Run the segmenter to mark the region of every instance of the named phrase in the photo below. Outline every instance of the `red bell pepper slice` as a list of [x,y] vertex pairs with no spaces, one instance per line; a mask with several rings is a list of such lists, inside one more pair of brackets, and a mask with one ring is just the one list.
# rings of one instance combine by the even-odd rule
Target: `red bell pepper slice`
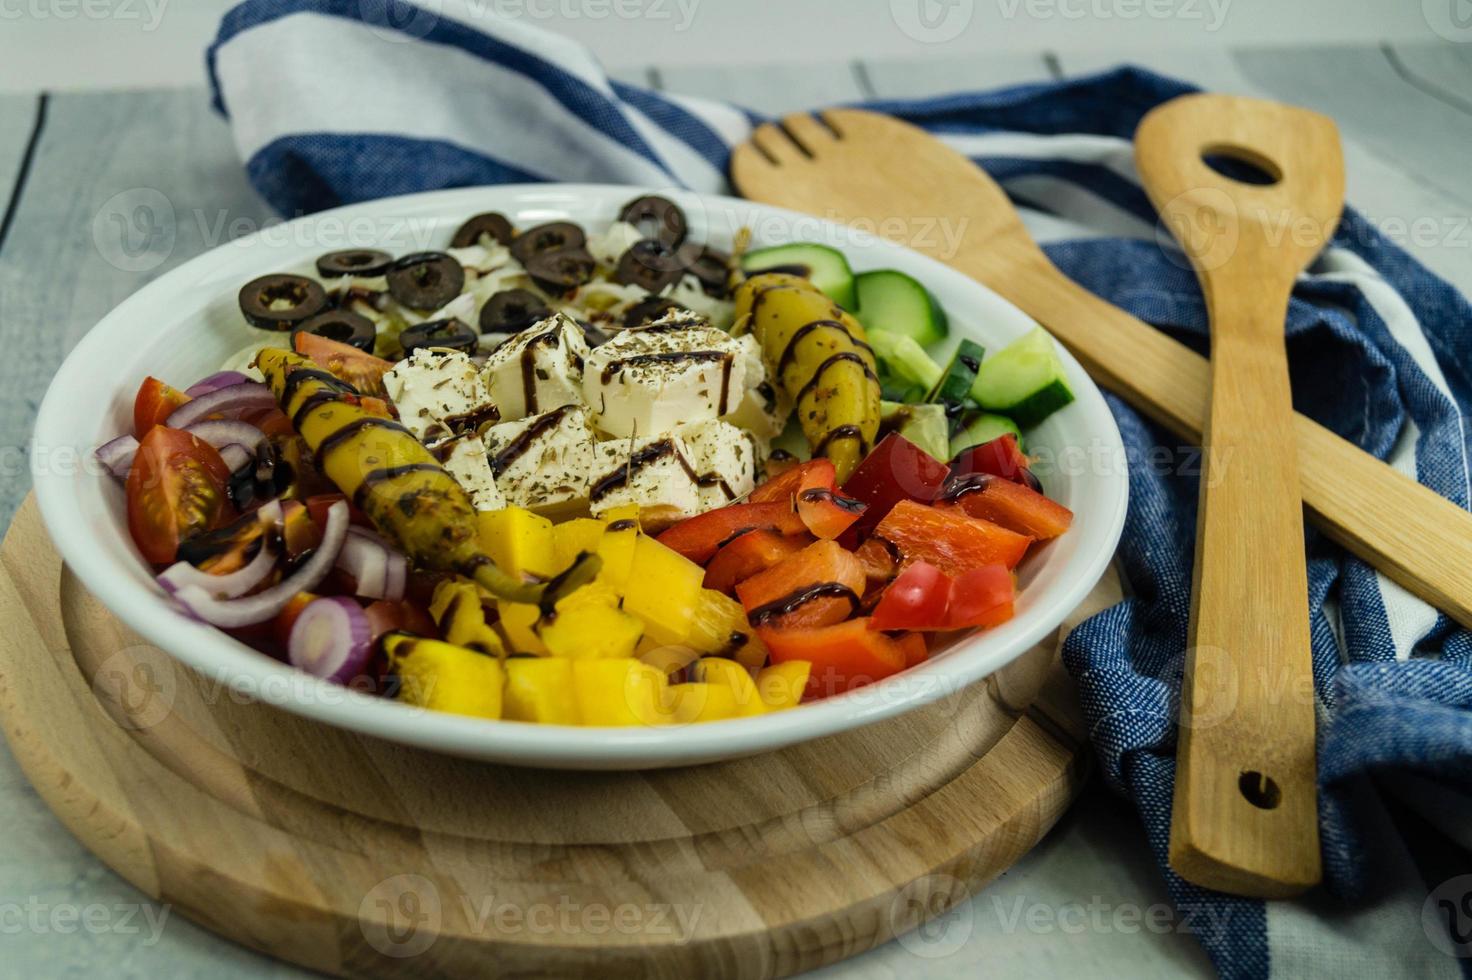
[[891,433],[879,442],[853,472],[843,486],[844,493],[866,504],[868,509],[853,525],[850,534],[860,537],[870,532],[885,518],[896,503],[905,500],[927,503],[933,499],[950,472],[946,464],[936,459],[897,433]]
[[1016,587],[1014,577],[1003,565],[995,564],[969,570],[956,577],[952,584],[950,603],[947,610],[946,629],[962,629],[994,626],[1013,618]]
[[736,592],[753,624],[782,629],[824,626],[843,620],[855,612],[866,583],[862,565],[857,557],[833,541],[820,540],[736,586]]
[[718,550],[706,567],[703,587],[731,594],[737,584],[769,568],[806,547],[812,540],[807,536],[787,536],[771,530],[757,529],[740,535]]
[[861,518],[866,509],[865,503],[837,493],[835,466],[828,458],[818,458],[801,464],[756,488],[748,497],[748,501],[756,503],[793,501],[800,517],[808,529],[819,538],[836,539]]
[[758,627],[757,632],[769,649],[771,662],[806,661],[812,665],[803,700],[819,698],[854,689],[898,673],[907,666],[907,650],[900,643],[879,631],[871,630],[867,619],[857,618],[844,622],[811,629],[778,629]]
[[952,576],[980,566],[998,563],[1012,569],[1022,559],[1032,539],[986,520],[970,517],[958,508],[938,508],[906,500],[896,504],[873,533],[896,545],[904,562],[928,561]]
[[924,634],[917,632],[908,632],[894,638],[894,642],[898,645],[905,657],[905,667],[908,669],[926,661],[929,656],[929,647]]
[[1073,516],[1071,511],[1028,486],[989,474],[976,473],[950,479],[943,489],[937,506],[956,506],[971,516],[987,520],[1021,534],[1025,534],[1039,540],[1048,540],[1063,534],[1070,527]]
[[945,628],[947,610],[951,601],[952,579],[938,568],[928,562],[918,561],[908,566],[884,591],[870,618],[870,628],[881,630],[935,630]]
[[952,476],[962,476],[973,473],[986,473],[1019,483],[1028,482],[1029,458],[1021,452],[1015,436],[1007,434],[983,444],[970,447],[957,454],[950,466]]
[[761,502],[729,505],[679,522],[658,535],[658,541],[702,566],[711,559],[720,547],[746,532],[755,529],[768,529],[783,534],[799,534],[807,529],[789,502]]
[[898,558],[896,552],[892,551],[888,542],[878,538],[870,537],[860,544],[855,553],[864,569],[870,589],[886,584],[893,579],[898,571]]

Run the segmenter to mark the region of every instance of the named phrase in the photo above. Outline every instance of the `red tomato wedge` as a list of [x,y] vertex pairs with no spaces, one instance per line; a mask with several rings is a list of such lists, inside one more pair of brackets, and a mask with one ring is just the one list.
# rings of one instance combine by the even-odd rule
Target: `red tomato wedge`
[[150,375],[144,380],[135,397],[133,412],[134,436],[140,440],[156,425],[162,424],[175,409],[190,400],[188,395]]
[[833,541],[820,540],[736,586],[736,592],[753,624],[782,629],[823,626],[840,621],[852,615],[865,588],[866,581],[862,565],[857,557]]
[[949,473],[948,467],[897,433],[891,433],[879,442],[843,485],[843,493],[866,504],[868,510],[852,525],[852,531],[859,535],[869,532],[883,520],[895,504],[903,500],[927,503],[933,499]]
[[1016,532],[1041,540],[1048,540],[1063,534],[1070,527],[1073,516],[1071,511],[1028,486],[989,474],[976,473],[952,478],[943,489],[939,506],[957,507],[970,516],[987,520]]
[[731,594],[737,584],[805,548],[812,540],[806,536],[787,536],[771,530],[757,529],[740,535],[720,549],[706,567],[704,587]]
[[218,451],[190,433],[156,424],[142,440],[126,483],[127,513],[130,533],[145,558],[156,565],[174,561],[180,542],[220,526],[235,514],[224,493],[230,474]]
[[1007,434],[983,444],[973,446],[956,455],[950,467],[952,476],[962,476],[973,473],[986,473],[1019,483],[1026,482],[1029,460],[1020,450],[1015,436]]
[[[808,661],[812,666],[803,700],[820,698],[850,690],[895,674],[907,667],[907,648],[880,631],[870,629],[867,618],[857,618],[840,623],[812,629],[778,629],[758,627],[757,632],[769,649],[771,662]],[[910,656],[915,652],[911,641]]]
[[297,353],[309,358],[321,368],[339,379],[352,385],[362,396],[384,396],[383,376],[393,367],[391,363],[346,344],[325,337],[298,331],[292,338],[293,348]]
[[952,576],[980,566],[999,563],[1011,569],[1022,559],[1032,539],[985,520],[971,517],[957,508],[938,508],[906,500],[898,502],[874,532],[897,547],[905,562],[928,561]]
[[879,630],[937,630],[946,628],[946,619],[952,593],[952,579],[933,564],[918,560],[908,566],[885,590],[870,616],[870,627]]
[[789,502],[760,502],[729,505],[682,521],[661,532],[657,540],[700,565],[708,562],[722,546],[732,541],[739,535],[755,529],[767,529],[782,534],[801,534],[807,529]]

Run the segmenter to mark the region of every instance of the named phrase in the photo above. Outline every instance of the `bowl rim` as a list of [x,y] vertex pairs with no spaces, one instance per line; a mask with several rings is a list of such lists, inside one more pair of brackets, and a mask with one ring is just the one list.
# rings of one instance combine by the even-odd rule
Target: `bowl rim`
[[[232,691],[324,724],[452,755],[530,766],[640,769],[692,764],[764,752],[871,724],[940,699],[993,673],[1051,634],[1081,604],[1110,564],[1123,527],[1128,500],[1128,478],[1122,467],[1101,481],[1104,491],[1091,510],[1090,547],[1072,557],[1047,604],[991,631],[972,650],[958,649],[867,687],[775,714],[695,724],[621,728],[544,725],[467,717],[426,710],[318,680],[170,607],[161,589],[151,591],[97,558],[97,544],[82,511],[78,477],[34,466],[34,491],[46,528],[66,563],[90,592],[136,633],[200,675]],[[791,223],[816,223],[840,245],[909,256],[906,264],[925,266],[923,281],[952,279],[952,287],[974,291],[978,307],[998,304],[1027,317],[986,286],[927,256],[813,216],[733,197],[628,185],[551,183],[498,185],[430,191],[353,204],[293,219],[285,227],[411,211],[464,214],[506,206],[510,201],[625,200],[642,192],[659,193],[715,212],[756,214]],[[30,447],[32,460],[40,446],[66,444],[63,404],[71,393],[68,378],[91,367],[139,312],[232,263],[234,255],[261,248],[269,228],[214,247],[149,282],[105,315],[74,347],[55,374],[39,408]],[[1088,412],[1093,432],[1123,459],[1123,443],[1102,393],[1067,350],[1057,346],[1079,407]]]

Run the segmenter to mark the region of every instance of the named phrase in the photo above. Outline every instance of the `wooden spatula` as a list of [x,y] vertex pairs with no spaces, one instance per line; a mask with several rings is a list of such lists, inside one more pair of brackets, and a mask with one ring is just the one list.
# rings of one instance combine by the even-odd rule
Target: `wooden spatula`
[[[1182,877],[1204,887],[1263,898],[1294,894],[1318,883],[1321,873],[1317,812],[1312,673],[1303,533],[1284,322],[1294,281],[1332,235],[1343,209],[1344,171],[1337,128],[1328,117],[1271,102],[1217,95],[1192,95],[1173,100],[1148,113],[1135,132],[1135,156],[1143,185],[1166,226],[1172,230],[1202,283],[1211,323],[1210,405],[1202,439],[1203,457],[1191,615],[1191,646],[1187,649],[1170,848],[1170,863]],[[1234,164],[1247,183],[1214,170],[1208,159]]]
[[[973,163],[920,129],[887,116],[856,110],[831,110],[818,119],[807,115],[786,116],[781,127],[765,123],[732,155],[732,177],[739,191],[749,198],[844,222],[864,223],[979,280],[1039,321],[1074,353],[1095,380],[1186,440],[1198,441],[1204,426],[1209,378],[1207,361],[1181,344],[1083,289],[1055,268],[1027,232],[1001,188]],[[1415,594],[1472,628],[1472,515],[1300,414],[1294,419],[1300,486],[1309,518],[1336,541]]]

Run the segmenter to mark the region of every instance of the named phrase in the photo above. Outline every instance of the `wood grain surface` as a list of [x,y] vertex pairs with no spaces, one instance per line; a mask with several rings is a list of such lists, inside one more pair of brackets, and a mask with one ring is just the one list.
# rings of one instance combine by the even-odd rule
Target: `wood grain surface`
[[[1256,897],[1284,897],[1302,892],[1320,881],[1314,702],[1301,495],[1293,433],[1293,406],[1283,325],[1296,277],[1318,254],[1339,223],[1344,197],[1344,173],[1338,130],[1329,117],[1269,101],[1211,93],[1175,98],[1146,114],[1135,134],[1135,158],[1144,188],[1200,279],[1211,323],[1210,402],[1205,423],[1189,636],[1184,676],[1170,847],[1172,868],[1201,887]],[[1254,168],[1256,184],[1240,182],[1215,171],[1208,159]]]
[[[1083,729],[1053,638],[988,680],[897,719],[760,757],[701,767],[643,773],[569,773],[492,766],[456,760],[317,725],[206,682],[127,631],[81,588],[51,547],[32,502],[16,516],[0,555],[0,724],[27,777],[73,834],[142,891],[237,942],[310,968],[342,975],[780,976],[841,959],[905,932],[1004,870],[1043,835],[1077,793],[1086,763]],[[1111,572],[1076,617],[1118,600],[1118,586]]]

